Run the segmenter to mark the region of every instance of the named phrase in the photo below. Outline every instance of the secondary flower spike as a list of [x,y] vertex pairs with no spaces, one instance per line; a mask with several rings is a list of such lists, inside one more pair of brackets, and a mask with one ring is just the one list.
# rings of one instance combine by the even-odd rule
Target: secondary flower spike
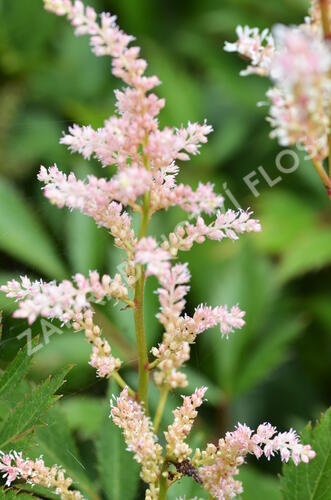
[[72,479],[65,476],[65,471],[61,468],[55,465],[47,468],[41,456],[38,460],[32,460],[28,458],[24,458],[21,452],[12,451],[6,454],[0,451],[0,472],[6,481],[6,486],[10,486],[15,480],[23,480],[32,486],[39,485],[52,489],[63,500],[85,500],[80,492],[69,489],[72,484]]
[[268,459],[279,452],[282,462],[288,462],[291,458],[296,466],[301,462],[307,463],[316,456],[310,445],[302,445],[296,433],[292,429],[288,432],[276,433],[276,428],[267,422],[258,427],[256,433],[246,425],[238,424],[235,431],[226,433],[225,438],[220,439],[217,446],[209,443],[204,451],[196,450],[192,461],[198,471],[199,476],[205,488],[213,498],[220,500],[230,500],[243,492],[241,481],[234,479],[239,473],[239,468],[244,462],[247,455],[251,454],[259,458],[264,454]]
[[[229,52],[237,52],[249,62],[247,68],[239,73],[243,76],[254,74],[269,77],[274,85],[266,92],[270,108],[268,119],[272,127],[271,137],[277,138],[281,147],[302,145],[311,159],[316,170],[331,197],[331,165],[329,145],[331,144],[330,125],[331,66],[330,33],[326,33],[328,23],[326,19],[331,17],[331,4],[329,0],[312,0],[309,14],[301,25],[288,27],[280,24],[275,26],[271,33],[267,29],[261,32],[256,28],[238,26],[236,30],[238,38],[236,42],[225,42],[224,49]],[[322,161],[329,156],[329,175],[325,172]]]

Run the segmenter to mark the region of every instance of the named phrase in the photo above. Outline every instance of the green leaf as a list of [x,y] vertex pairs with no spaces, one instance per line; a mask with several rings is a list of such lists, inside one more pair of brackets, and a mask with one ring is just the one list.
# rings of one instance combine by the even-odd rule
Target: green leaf
[[281,488],[284,500],[329,500],[331,497],[330,493],[331,477],[331,407],[321,417],[320,421],[316,424],[314,428],[309,424],[303,432],[301,437],[303,443],[310,444],[316,453],[316,457],[308,464],[301,463],[297,468],[293,463],[284,464],[283,469],[283,474],[281,480]]
[[39,498],[33,494],[23,493],[18,490],[10,489],[2,489],[1,487],[0,492],[0,497],[1,499],[10,500],[31,500],[34,498]]
[[62,279],[66,274],[66,270],[64,265],[55,252],[53,243],[38,220],[28,203],[14,187],[8,182],[2,178],[0,180],[0,249],[8,253],[12,256],[35,268],[53,278]]
[[[74,396],[63,400],[61,403],[61,407],[67,418],[68,424],[72,431],[79,431],[84,436],[91,437],[95,437],[95,434],[100,431],[100,427],[104,422],[105,406],[105,402],[99,398],[90,396]],[[86,417],[88,414],[88,420]]]
[[236,394],[246,392],[251,388],[267,377],[280,363],[284,361],[289,345],[300,333],[302,326],[300,321],[296,320],[288,320],[265,332],[251,350],[243,359],[241,369],[238,373],[236,387]]
[[[5,370],[0,379],[0,399],[6,399],[11,392],[16,388],[18,384],[24,377],[27,371],[31,361],[31,356],[28,356],[28,343],[25,347],[20,350],[14,359],[6,370]],[[38,340],[34,339],[32,347],[38,343]]]
[[262,473],[250,466],[242,466],[238,478],[243,484],[243,493],[241,496],[241,500],[281,500],[281,493],[279,489],[279,484],[276,478]]
[[[29,454],[32,453],[35,459],[42,454],[46,464],[50,466],[54,464],[58,464],[65,469],[67,475],[73,479],[75,487],[84,493],[87,497],[92,499],[97,498],[94,494],[95,488],[91,483],[71,433],[65,416],[61,410],[56,406],[49,411],[45,420],[47,425],[37,429],[35,433],[34,439],[36,443]],[[85,413],[85,420],[89,415]]]
[[313,228],[316,223],[316,215],[314,210],[304,199],[283,191],[274,191],[263,195],[259,203],[259,207],[260,217],[263,229],[256,239],[256,244],[266,252],[275,253],[282,253],[294,244],[296,244],[298,238]]
[[287,281],[303,274],[309,271],[318,270],[324,266],[328,265],[331,261],[331,230],[326,228],[317,228],[310,231],[308,231],[291,246],[285,254],[279,268],[279,274],[278,276],[281,282]]
[[[97,452],[99,464],[100,477],[104,492],[107,500],[133,500],[136,496],[137,489],[139,481],[139,466],[134,460],[132,454],[127,450],[121,430],[115,425],[109,417],[110,410],[110,406],[107,405],[105,416],[104,424],[101,430],[99,438],[97,442]],[[110,381],[108,393],[108,402],[114,393],[115,395],[119,393],[118,389],[114,381]]]
[[40,420],[49,407],[55,403],[59,396],[54,396],[54,394],[64,382],[64,378],[70,369],[65,368],[55,375],[49,378],[39,386],[34,388],[8,413],[7,417],[2,423],[0,427],[0,449],[3,449],[24,436],[34,430],[36,426],[41,426]]
[[195,497],[199,499],[207,499],[208,495],[199,484],[195,482],[192,478],[187,477],[183,477],[172,486],[168,489],[167,500],[176,500],[180,497],[185,498],[188,500]]

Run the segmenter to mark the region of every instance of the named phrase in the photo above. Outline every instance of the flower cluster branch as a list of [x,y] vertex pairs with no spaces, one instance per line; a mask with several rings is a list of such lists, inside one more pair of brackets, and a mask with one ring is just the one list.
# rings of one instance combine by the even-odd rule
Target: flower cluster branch
[[[268,90],[267,96],[270,107],[268,119],[272,127],[271,137],[276,138],[282,146],[296,145],[300,144],[304,147],[331,198],[331,156],[330,152],[331,140],[331,45],[330,29],[331,11],[331,0],[312,0],[309,14],[301,25],[288,27],[283,25],[276,25],[271,33],[267,28],[261,32],[256,28],[238,26],[236,31],[238,38],[236,42],[226,42],[224,49],[229,52],[236,52],[249,61],[247,68],[239,73],[243,76],[254,74],[270,77],[274,86]],[[329,157],[329,174],[324,170],[323,161]]]

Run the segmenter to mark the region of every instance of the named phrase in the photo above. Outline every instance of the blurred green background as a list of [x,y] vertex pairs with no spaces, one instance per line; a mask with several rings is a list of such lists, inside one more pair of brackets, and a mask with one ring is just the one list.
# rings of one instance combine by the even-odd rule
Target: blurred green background
[[[208,401],[202,411],[193,439],[199,444],[217,437],[240,421],[253,426],[268,419],[282,430],[292,426],[300,431],[308,420],[316,418],[330,403],[331,311],[330,288],[331,236],[329,202],[310,163],[299,150],[300,167],[292,174],[280,174],[274,162],[281,148],[268,137],[270,130],[265,118],[267,107],[256,107],[257,101],[264,101],[268,82],[257,77],[241,78],[238,73],[245,65],[235,55],[222,52],[224,40],[234,40],[237,23],[270,28],[274,23],[299,24],[306,13],[307,3],[302,0],[180,0],[90,0],[98,11],[107,10],[118,15],[121,28],[135,35],[149,64],[150,73],[156,73],[164,83],[156,91],[168,101],[160,117],[161,125],[176,125],[206,118],[215,131],[199,156],[182,165],[180,180],[196,186],[199,181],[212,181],[221,194],[228,188],[243,208],[251,207],[262,222],[262,234],[243,236],[239,242],[207,243],[180,257],[188,261],[193,276],[188,305],[190,311],[200,302],[238,304],[247,311],[247,326],[227,341],[215,330],[201,336],[193,350],[187,370],[191,382],[187,392],[202,384],[209,386]],[[75,38],[67,21],[43,11],[41,0],[0,0],[0,232],[1,282],[21,274],[48,279],[63,279],[78,271],[85,273],[91,268],[114,275],[122,257],[104,231],[82,215],[53,207],[43,197],[36,176],[40,163],[49,166],[55,162],[61,170],[74,171],[81,178],[88,174],[107,175],[97,162],[86,162],[77,155],[70,155],[59,142],[62,131],[74,122],[98,127],[114,110],[113,89],[122,84],[110,75],[110,61],[106,58],[96,58],[91,54],[87,38]],[[105,384],[87,364],[90,350],[82,335],[68,332],[62,335],[54,334],[47,345],[36,354],[31,377],[37,381],[70,361],[76,363],[64,389],[65,395],[60,403],[75,434],[84,459],[91,469],[90,444],[103,421]],[[110,305],[98,310],[99,319],[116,353],[124,360],[124,376],[135,386],[135,346],[132,317]],[[262,464],[243,473],[246,487],[244,499],[279,498],[275,482],[269,474],[280,470],[277,464]],[[6,312],[0,354],[2,368],[18,349],[17,336],[27,328],[26,322],[11,319],[12,304],[1,296],[0,307]],[[156,283],[148,283],[146,307],[148,341],[150,345],[158,341],[162,332],[155,318],[158,306],[152,291]],[[157,215],[151,227],[159,236],[170,231],[184,216],[179,210]],[[259,196],[254,198],[243,178],[253,171],[257,172]],[[261,165],[272,179],[281,175],[281,181],[271,188],[257,169]],[[163,425],[171,420],[170,410],[180,399],[174,394],[169,401]],[[157,403],[157,390],[151,390],[151,406]],[[33,333],[41,333],[41,324],[35,323]],[[258,490],[255,483],[256,474],[262,475]],[[234,207],[225,195],[227,208]]]

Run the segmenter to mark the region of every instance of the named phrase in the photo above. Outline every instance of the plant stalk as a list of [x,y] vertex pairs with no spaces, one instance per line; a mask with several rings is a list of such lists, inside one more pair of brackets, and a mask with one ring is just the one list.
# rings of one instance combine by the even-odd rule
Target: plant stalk
[[169,391],[169,387],[165,386],[161,388],[160,397],[153,424],[155,434],[156,433],[157,433],[161,422],[166,402]]
[[165,463],[164,463],[161,471],[160,482],[159,500],[166,500],[168,488],[167,479],[163,474],[167,469],[168,468],[168,464],[166,460]]
[[[139,379],[138,386],[138,399],[143,405],[147,415],[148,413],[148,381],[149,375],[148,368],[148,354],[146,340],[144,320],[144,291],[145,279],[143,265],[137,265],[137,271],[138,279],[135,286],[135,291],[134,302],[135,306],[134,311],[134,317],[137,342]],[[142,216],[138,239],[146,236],[148,228],[149,218],[150,192],[144,194],[144,199]]]
[[121,388],[123,389],[126,387],[128,388],[128,392],[131,397],[134,398],[136,397],[136,393],[132,390],[118,372],[114,372],[112,375],[112,377]]

